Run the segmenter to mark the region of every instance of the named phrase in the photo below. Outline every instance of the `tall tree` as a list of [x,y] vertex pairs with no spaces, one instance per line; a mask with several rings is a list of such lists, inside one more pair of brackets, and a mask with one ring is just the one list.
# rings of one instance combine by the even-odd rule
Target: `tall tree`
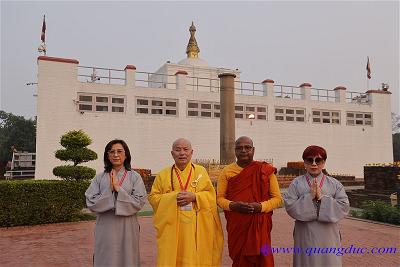
[[7,113],[4,111],[0,110],[0,162],[4,163],[12,159],[12,152],[14,149],[20,151],[35,152],[36,146],[36,121],[31,119],[26,119],[22,116],[17,116],[11,113]]

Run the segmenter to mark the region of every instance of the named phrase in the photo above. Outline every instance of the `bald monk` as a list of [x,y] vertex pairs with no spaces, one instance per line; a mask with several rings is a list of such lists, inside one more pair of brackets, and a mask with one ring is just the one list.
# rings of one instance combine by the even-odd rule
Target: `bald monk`
[[231,164],[224,168],[218,179],[217,202],[220,207],[223,208],[227,222],[228,243],[229,255],[233,261],[232,267],[259,267],[274,266],[273,256],[270,250],[271,246],[272,214],[272,210],[281,206],[283,200],[281,196],[277,179],[275,175],[276,169],[267,163],[253,160],[255,149],[252,141],[249,137],[243,136],[236,140],[235,145],[235,154],[237,162]]
[[220,266],[223,246],[223,234],[219,215],[217,211],[216,198],[216,193],[207,172],[204,167],[191,163],[193,150],[190,142],[186,139],[180,138],[173,143],[171,154],[175,162],[172,166],[167,167],[160,171],[155,179],[148,199],[154,210],[153,222],[157,235],[157,266],[191,266]]

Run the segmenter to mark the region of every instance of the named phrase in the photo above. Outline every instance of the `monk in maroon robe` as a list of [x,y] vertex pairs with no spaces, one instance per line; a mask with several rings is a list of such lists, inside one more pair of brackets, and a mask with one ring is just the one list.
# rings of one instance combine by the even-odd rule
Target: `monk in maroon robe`
[[226,167],[221,174],[218,180],[218,184],[217,203],[224,209],[227,225],[229,255],[233,261],[233,267],[259,267],[274,266],[273,256],[270,250],[271,246],[272,214],[272,210],[278,207],[282,204],[282,198],[280,194],[279,186],[275,175],[276,169],[267,163],[253,160],[254,152],[253,141],[247,137],[240,137],[235,144],[235,154],[237,158],[237,162]]

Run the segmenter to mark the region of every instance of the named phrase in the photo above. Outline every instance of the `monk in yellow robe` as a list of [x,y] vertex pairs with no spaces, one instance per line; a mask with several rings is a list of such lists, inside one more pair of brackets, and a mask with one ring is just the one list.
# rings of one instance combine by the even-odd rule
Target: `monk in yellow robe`
[[271,250],[272,211],[277,208],[282,204],[282,200],[277,179],[275,175],[276,169],[267,163],[253,160],[255,150],[252,140],[248,137],[242,136],[235,141],[235,154],[237,162],[231,164],[224,168],[218,180],[218,186],[217,201],[219,206],[224,209],[227,225],[228,243],[229,255],[233,262],[232,267],[274,267],[274,262]]
[[157,266],[184,267],[221,266],[221,261],[223,245],[223,233],[216,203],[216,193],[207,172],[204,167],[192,163],[191,159],[193,152],[191,144],[188,140],[182,138],[174,141],[171,153],[176,164],[165,168],[159,172],[155,179],[148,199],[154,210],[153,221],[157,236]]

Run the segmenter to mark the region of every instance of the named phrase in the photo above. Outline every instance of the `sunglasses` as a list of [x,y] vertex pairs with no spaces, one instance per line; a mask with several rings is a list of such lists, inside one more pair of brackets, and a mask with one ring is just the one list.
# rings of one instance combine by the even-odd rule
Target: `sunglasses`
[[308,157],[310,158],[305,158],[304,161],[308,164],[313,165],[315,163],[316,165],[320,165],[320,164],[324,163],[325,160],[324,159],[319,157],[314,158]]

